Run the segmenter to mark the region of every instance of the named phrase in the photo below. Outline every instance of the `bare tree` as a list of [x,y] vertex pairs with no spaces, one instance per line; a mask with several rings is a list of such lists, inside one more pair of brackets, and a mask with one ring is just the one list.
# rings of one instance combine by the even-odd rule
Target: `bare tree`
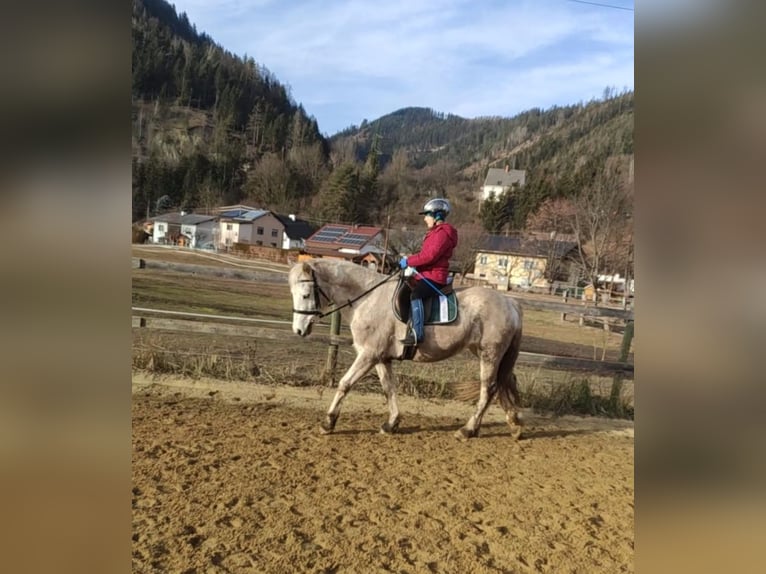
[[587,278],[597,287],[599,274],[609,270],[606,265],[614,265],[615,254],[625,245],[624,232],[631,216],[632,204],[628,191],[628,183],[622,173],[618,161],[613,161],[608,163],[590,187],[586,187],[575,200],[574,227],[578,248],[579,258]]
[[261,207],[278,211],[286,211],[294,208],[293,182],[288,164],[276,153],[267,153],[263,157],[253,169],[249,171],[246,184],[247,200]]
[[575,242],[575,205],[571,200],[563,198],[547,199],[537,211],[528,218],[526,227],[529,232],[537,232],[542,235],[537,238],[543,242],[546,259],[544,275],[550,287],[564,274],[567,264],[564,258],[570,248]]
[[460,226],[458,232],[458,244],[452,255],[451,262],[453,266],[459,269],[461,284],[464,280],[465,274],[469,272],[473,269],[477,255],[487,235],[480,225],[476,224],[467,224]]

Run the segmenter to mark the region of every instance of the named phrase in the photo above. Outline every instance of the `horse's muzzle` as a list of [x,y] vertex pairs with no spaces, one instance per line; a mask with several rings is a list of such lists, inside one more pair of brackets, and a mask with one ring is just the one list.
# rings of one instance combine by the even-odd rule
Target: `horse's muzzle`
[[306,337],[307,336],[311,333],[313,325],[313,320],[307,324],[304,328],[295,328],[294,331],[296,334],[302,337]]

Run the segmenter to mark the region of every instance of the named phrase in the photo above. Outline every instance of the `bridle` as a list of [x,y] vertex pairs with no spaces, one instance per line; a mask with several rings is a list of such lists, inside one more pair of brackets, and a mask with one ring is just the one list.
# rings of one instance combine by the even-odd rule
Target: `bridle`
[[311,271],[311,279],[301,279],[296,282],[301,283],[313,283],[314,309],[310,310],[302,310],[293,308],[292,312],[297,314],[308,315],[312,315],[321,318],[333,312],[334,310],[327,313],[323,313],[320,308],[321,306],[320,295],[324,297],[328,302],[332,302],[329,296],[322,290],[317,281],[313,268]]
[[320,319],[351,305],[355,302],[365,296],[391,279],[391,278],[400,273],[398,269],[388,275],[381,281],[359,295],[339,306],[336,306],[323,313],[320,308],[321,304],[320,295],[324,297],[329,303],[334,303],[332,299],[322,290],[318,283],[314,270],[311,269],[311,279],[299,279],[297,283],[313,283],[314,309],[310,310],[302,310],[293,308],[292,312],[296,314],[307,315],[311,315]]

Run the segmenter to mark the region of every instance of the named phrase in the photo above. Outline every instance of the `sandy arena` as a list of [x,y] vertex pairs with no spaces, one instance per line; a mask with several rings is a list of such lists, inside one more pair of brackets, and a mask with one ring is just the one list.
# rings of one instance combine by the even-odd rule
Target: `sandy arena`
[[398,435],[384,436],[377,430],[388,414],[383,395],[350,393],[332,436],[319,435],[318,424],[332,397],[333,390],[172,379],[154,380],[136,373],[133,380],[133,572],[195,574],[232,573],[356,573],[377,572],[416,573],[546,572],[583,574],[633,572],[634,510],[633,422],[579,417],[551,418],[525,411],[527,423],[523,440],[514,443],[498,404],[491,405],[479,438],[461,443],[452,434],[469,418],[472,404],[400,397],[402,421]]

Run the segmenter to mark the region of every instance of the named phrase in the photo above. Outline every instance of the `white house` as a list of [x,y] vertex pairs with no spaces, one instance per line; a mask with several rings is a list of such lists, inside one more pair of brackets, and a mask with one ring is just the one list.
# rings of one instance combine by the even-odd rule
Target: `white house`
[[157,216],[153,219],[152,234],[152,243],[176,244],[181,241],[191,247],[212,247],[216,226],[216,217],[209,215],[188,214],[184,212],[176,212]]
[[174,243],[180,234],[181,221],[182,213],[168,213],[153,218],[152,233],[151,242],[159,244]]
[[516,186],[523,187],[525,183],[525,170],[511,170],[507,165],[505,169],[493,168],[489,169],[483,185],[481,197],[482,201],[486,200],[492,195],[499,197],[504,193]]
[[189,246],[193,248],[213,248],[217,224],[216,217],[209,215],[187,214],[181,217],[181,227],[180,231],[181,235],[187,238]]
[[295,249],[303,249],[305,246],[305,240],[313,234],[313,230],[310,224],[304,220],[297,219],[293,213],[286,216],[278,214],[273,215],[283,224],[284,228],[282,244],[281,248],[286,250]]
[[219,246],[230,247],[236,243],[241,243],[271,247],[283,247],[284,225],[273,213],[263,209],[252,210],[236,209],[221,213],[219,225]]

